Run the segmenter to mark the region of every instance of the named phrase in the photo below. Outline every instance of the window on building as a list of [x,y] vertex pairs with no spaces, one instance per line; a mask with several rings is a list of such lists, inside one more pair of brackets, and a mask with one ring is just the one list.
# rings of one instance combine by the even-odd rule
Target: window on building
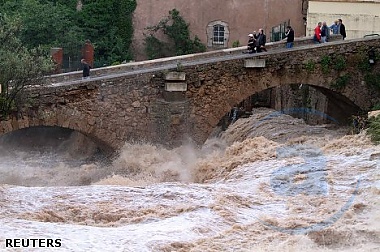
[[228,46],[229,32],[228,25],[226,22],[220,21],[213,21],[208,24],[207,29],[207,35],[208,41],[207,46],[213,48],[217,49],[220,48],[225,48]]
[[217,44],[222,45],[224,44],[224,37],[225,31],[224,26],[217,24],[219,25],[214,25],[213,30],[213,44]]

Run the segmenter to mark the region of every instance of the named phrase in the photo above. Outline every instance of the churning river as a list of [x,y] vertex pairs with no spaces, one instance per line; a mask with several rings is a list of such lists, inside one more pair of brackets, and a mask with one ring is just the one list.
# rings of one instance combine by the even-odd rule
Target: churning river
[[[280,115],[269,109],[255,109],[252,117],[240,119],[216,137],[208,139],[201,149],[188,144],[171,150],[144,143],[126,144],[113,160],[105,161],[95,146],[76,133],[66,131],[56,132],[48,128],[21,131],[2,137],[0,143],[0,251],[7,251],[230,251],[380,251],[380,147],[373,145],[365,132],[355,135],[347,134],[350,129],[322,125],[314,126],[306,125],[302,120],[286,115]],[[6,239],[59,239],[59,247],[51,248],[14,248],[6,247]]]

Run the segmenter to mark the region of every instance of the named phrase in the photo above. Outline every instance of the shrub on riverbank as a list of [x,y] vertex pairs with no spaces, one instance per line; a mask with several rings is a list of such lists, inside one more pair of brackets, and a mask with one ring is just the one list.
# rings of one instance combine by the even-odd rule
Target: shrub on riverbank
[[375,116],[377,117],[372,117],[369,121],[369,127],[368,132],[371,137],[372,141],[373,141],[378,144],[379,142],[380,144],[380,116]]

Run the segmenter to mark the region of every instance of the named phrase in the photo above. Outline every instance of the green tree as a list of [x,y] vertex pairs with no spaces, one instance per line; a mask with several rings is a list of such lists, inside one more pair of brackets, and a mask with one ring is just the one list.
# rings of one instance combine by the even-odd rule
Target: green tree
[[75,8],[70,8],[55,1],[35,0],[17,0],[13,2],[7,2],[4,7],[5,12],[12,16],[15,15],[19,17],[22,23],[22,28],[20,32],[20,40],[29,48],[34,48],[40,46],[47,48],[62,46],[68,42],[79,45],[84,38],[80,35],[83,33],[74,22],[73,17],[75,13]]
[[12,110],[16,109],[18,95],[23,91],[26,86],[38,84],[40,79],[44,75],[52,71],[53,65],[48,56],[43,54],[41,48],[29,49],[25,47],[17,36],[21,29],[21,24],[20,20],[13,20],[4,15],[0,15],[0,82],[1,86],[0,101],[0,118],[5,118],[10,114]]
[[13,16],[19,16],[22,23],[22,29],[20,35],[21,41],[29,48],[40,46],[47,51],[52,47],[63,47],[65,55],[76,58],[81,54],[80,49],[88,38],[95,47],[95,66],[111,65],[115,62],[120,62],[132,59],[130,49],[133,33],[132,16],[136,6],[136,0],[82,0],[83,6],[81,11],[76,10],[77,0],[0,0],[0,8],[6,13]]
[[74,0],[69,0],[65,3],[59,1],[37,0],[17,0],[6,2],[3,7],[3,10],[11,16],[18,16],[22,24],[19,35],[18,35],[23,45],[30,49],[40,47],[48,54],[53,47],[62,47],[66,58],[76,59],[78,66],[79,64],[81,49],[85,40],[82,29],[76,25],[76,20],[73,18],[76,12],[76,5],[74,5]]
[[164,53],[165,48],[165,44],[158,39],[152,35],[149,35],[145,37],[146,49],[145,47],[146,55],[147,55],[149,59],[153,59],[165,57],[165,51]]
[[137,4],[136,5],[136,0],[91,0],[83,1],[83,6],[82,10],[78,15],[78,22],[82,27],[87,38],[91,40],[95,47],[95,57],[97,66],[107,65],[132,59],[130,47],[132,41],[133,31],[132,16]]
[[[168,56],[181,55],[195,53],[199,52],[203,52],[206,50],[206,46],[201,43],[200,39],[196,36],[191,40],[190,34],[189,25],[180,15],[179,10],[174,9],[169,12],[169,16],[159,22],[156,26],[148,27],[146,28],[149,32],[145,39],[146,49],[147,54],[150,59],[163,56],[161,55]],[[157,31],[162,31],[169,38],[169,42],[167,43],[158,40],[154,35]],[[153,50],[161,50],[157,52]]]

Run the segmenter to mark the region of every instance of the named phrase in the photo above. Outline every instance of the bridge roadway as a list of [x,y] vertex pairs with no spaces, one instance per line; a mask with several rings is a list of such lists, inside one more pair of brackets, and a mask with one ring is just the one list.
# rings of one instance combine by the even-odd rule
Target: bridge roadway
[[333,43],[349,43],[354,40],[341,40],[341,36],[333,35],[330,42],[323,44],[314,44],[311,37],[297,38],[295,41],[295,46],[290,49],[285,49],[285,42],[283,41],[267,43],[268,52],[264,52],[251,54],[245,53],[247,47],[246,46],[202,53],[163,58],[154,60],[127,63],[115,66],[91,69],[91,78],[83,80],[81,77],[82,75],[82,71],[78,71],[48,76],[44,86],[58,86],[76,84],[98,80],[104,80],[152,72],[174,69],[176,69],[178,64],[184,67],[200,65],[209,63],[213,63],[231,60],[250,58],[260,55],[267,54],[277,54],[294,50],[304,50],[310,48],[327,46]]

